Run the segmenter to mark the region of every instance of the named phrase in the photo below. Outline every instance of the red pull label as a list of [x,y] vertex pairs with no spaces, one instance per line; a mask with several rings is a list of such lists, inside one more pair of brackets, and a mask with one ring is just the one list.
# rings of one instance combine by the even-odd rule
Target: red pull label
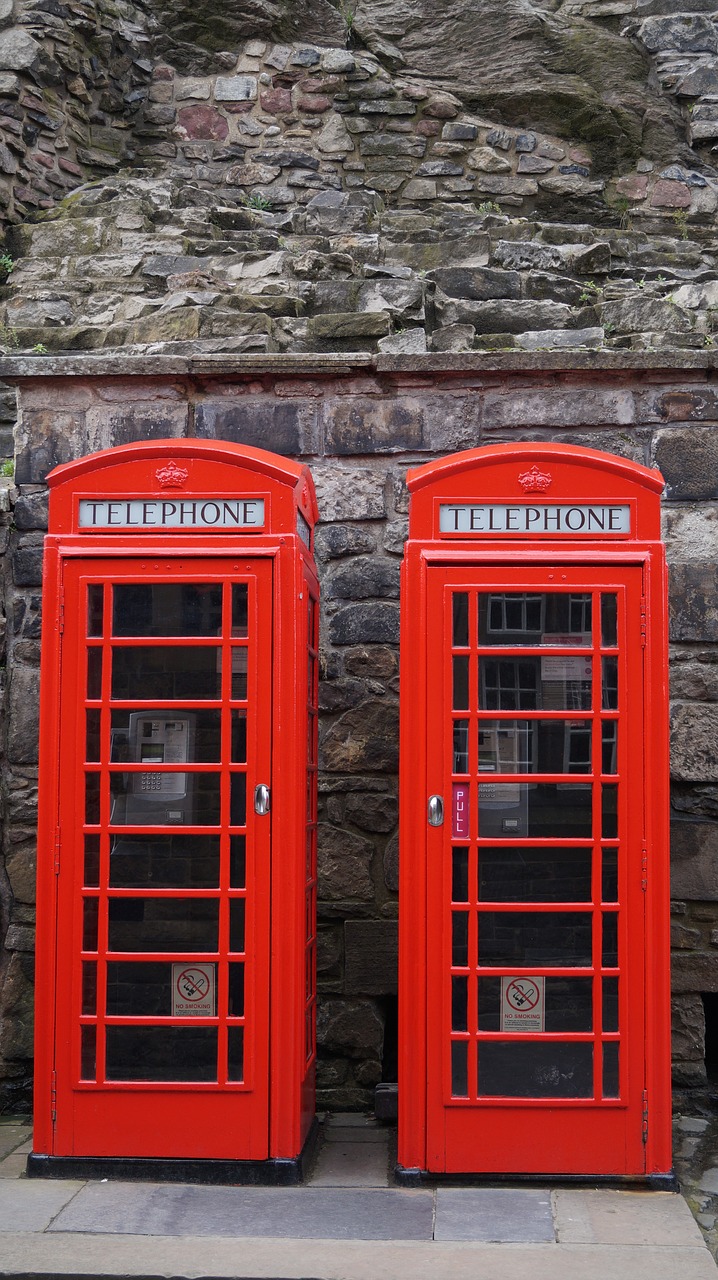
[[469,835],[469,785],[464,783],[453,783],[452,832],[453,838],[460,839],[468,839]]

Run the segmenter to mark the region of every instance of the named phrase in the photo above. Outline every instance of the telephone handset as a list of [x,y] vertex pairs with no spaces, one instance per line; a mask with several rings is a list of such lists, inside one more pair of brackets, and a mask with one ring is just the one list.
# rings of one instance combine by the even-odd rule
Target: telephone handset
[[[130,759],[138,763],[145,763],[149,766],[186,763],[193,757],[195,718],[193,714],[155,711],[132,712],[129,718]],[[151,813],[154,821],[180,823],[191,821],[191,774],[178,771],[166,771],[152,768],[145,772],[137,771],[129,775],[129,793],[127,799],[127,821],[141,822],[150,820]],[[154,806],[165,805],[165,812],[161,815]]]

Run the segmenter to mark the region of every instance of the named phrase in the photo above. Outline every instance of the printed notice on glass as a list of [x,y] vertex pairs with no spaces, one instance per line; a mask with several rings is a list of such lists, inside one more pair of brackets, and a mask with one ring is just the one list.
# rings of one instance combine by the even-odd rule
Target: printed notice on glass
[[545,1028],[545,977],[520,977],[502,976],[501,981],[501,1032],[543,1032]]
[[213,1017],[216,1013],[216,992],[215,965],[211,963],[188,964],[184,962],[172,964],[172,1017]]
[[[561,655],[541,656],[541,681],[590,681],[592,677],[591,657]],[[541,646],[570,647],[581,647],[590,645],[591,641],[590,633],[579,632],[564,634],[554,633],[541,635]]]

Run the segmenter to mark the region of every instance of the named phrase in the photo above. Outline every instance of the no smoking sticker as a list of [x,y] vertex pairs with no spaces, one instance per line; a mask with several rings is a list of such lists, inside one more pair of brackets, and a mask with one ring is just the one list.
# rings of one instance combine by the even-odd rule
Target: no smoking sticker
[[196,964],[190,965],[183,962],[172,964],[172,987],[173,999],[172,1016],[185,1017],[210,1017],[215,1015],[215,993],[216,989],[214,964]]
[[520,977],[502,976],[501,981],[501,1030],[505,1032],[517,1031],[528,1032],[543,1032],[545,1028],[545,977]]

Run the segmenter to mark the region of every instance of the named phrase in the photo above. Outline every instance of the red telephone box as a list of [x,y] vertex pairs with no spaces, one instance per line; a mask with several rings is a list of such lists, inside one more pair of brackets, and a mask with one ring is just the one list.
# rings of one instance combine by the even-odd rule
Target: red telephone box
[[667,1185],[671,1178],[668,940],[668,782],[666,584],[659,520],[660,473],[593,450],[556,445],[522,444],[487,447],[449,457],[409,472],[410,532],[403,569],[401,779],[399,1179],[410,1183],[428,1174],[632,1176]]
[[56,1176],[175,1176],[209,1180],[296,1182],[314,1117],[317,689],[318,593],[312,546],[317,510],[312,478],[305,467],[264,451],[225,443],[163,440],[108,450],[59,467],[50,474],[50,532],[46,542],[42,658],[35,1135],[29,1173]]

